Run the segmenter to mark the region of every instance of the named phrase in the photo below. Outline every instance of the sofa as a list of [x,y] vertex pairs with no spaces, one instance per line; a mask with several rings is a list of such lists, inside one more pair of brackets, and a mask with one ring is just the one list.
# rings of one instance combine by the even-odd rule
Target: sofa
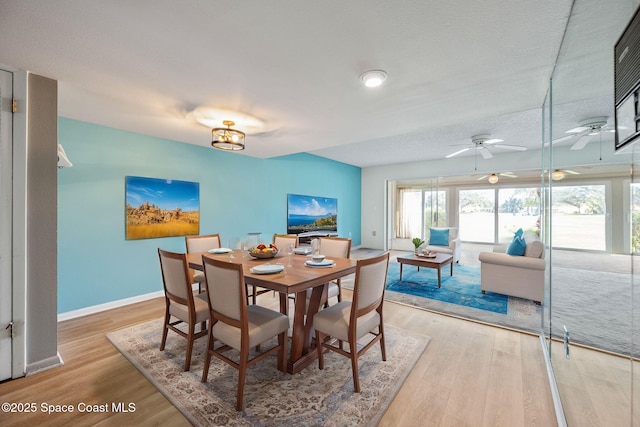
[[433,252],[453,254],[453,262],[457,263],[460,259],[461,253],[461,240],[458,235],[458,227],[432,227],[431,230],[449,230],[448,237],[448,245],[438,245],[430,244],[430,241],[428,241],[419,249],[426,252],[434,251]]
[[539,240],[527,243],[523,256],[516,256],[505,253],[491,252],[481,252],[478,257],[481,264],[481,289],[483,294],[487,291],[532,300],[539,305],[544,299],[544,288],[546,264],[544,246]]

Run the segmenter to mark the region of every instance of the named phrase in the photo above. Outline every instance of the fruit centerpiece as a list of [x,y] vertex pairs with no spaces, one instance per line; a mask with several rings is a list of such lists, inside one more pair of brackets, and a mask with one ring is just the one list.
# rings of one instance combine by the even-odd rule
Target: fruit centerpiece
[[267,245],[262,243],[248,250],[248,251],[251,256],[255,258],[271,258],[275,257],[278,252],[278,248],[272,244]]

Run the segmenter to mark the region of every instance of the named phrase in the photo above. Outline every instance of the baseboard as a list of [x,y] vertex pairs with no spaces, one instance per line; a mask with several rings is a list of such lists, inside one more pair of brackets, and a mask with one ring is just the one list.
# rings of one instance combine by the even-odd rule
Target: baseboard
[[53,356],[28,365],[26,367],[25,372],[25,376],[28,376],[40,373],[50,369],[65,365],[59,353],[57,353],[56,356]]
[[164,296],[164,290],[150,293],[128,298],[106,303],[58,314],[57,320],[59,322],[76,318],[120,307]]

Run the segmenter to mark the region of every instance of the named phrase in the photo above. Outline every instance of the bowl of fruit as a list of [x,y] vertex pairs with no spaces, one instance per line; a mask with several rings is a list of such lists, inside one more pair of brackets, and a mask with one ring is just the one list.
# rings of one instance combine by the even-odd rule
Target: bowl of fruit
[[262,243],[248,250],[249,255],[255,258],[265,259],[268,258],[272,258],[276,256],[278,252],[278,248],[272,244],[262,244]]

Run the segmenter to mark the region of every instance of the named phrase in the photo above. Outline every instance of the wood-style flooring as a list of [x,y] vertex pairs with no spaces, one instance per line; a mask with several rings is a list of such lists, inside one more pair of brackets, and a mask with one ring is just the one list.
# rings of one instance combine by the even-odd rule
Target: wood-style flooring
[[[385,301],[385,322],[431,336],[431,341],[380,422],[379,426],[553,426],[556,422],[543,356],[538,337],[462,320]],[[0,384],[0,402],[37,405],[37,411],[30,413],[0,413],[0,425],[5,426],[96,426],[181,426],[189,424],[179,411],[114,348],[105,336],[108,332],[162,317],[164,308],[164,299],[159,298],[59,323],[59,350],[65,366]],[[103,412],[81,413],[77,410],[80,403],[91,405],[135,404],[135,411],[126,413]],[[74,413],[42,413],[43,405],[74,405]],[[277,299],[270,292],[260,296],[258,302],[263,305],[277,307]],[[345,298],[350,298],[350,292],[345,290]]]

